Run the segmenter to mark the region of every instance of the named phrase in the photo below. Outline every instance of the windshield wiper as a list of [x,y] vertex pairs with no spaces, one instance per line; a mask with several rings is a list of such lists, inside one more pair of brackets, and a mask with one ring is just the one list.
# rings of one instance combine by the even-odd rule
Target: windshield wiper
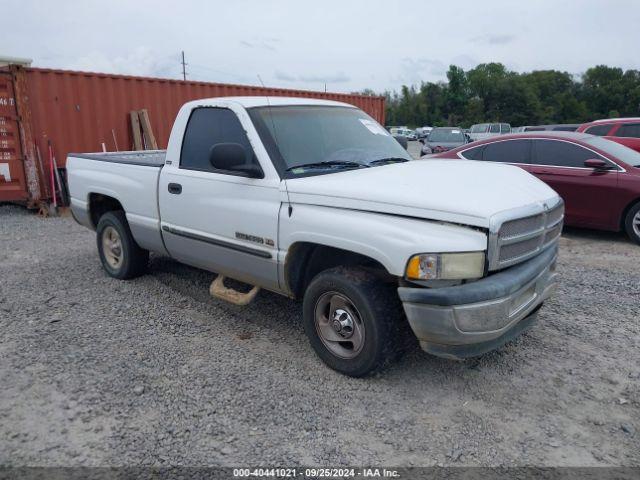
[[345,161],[334,160],[330,161],[312,162],[311,163],[295,165],[286,169],[286,171],[291,171],[295,169],[299,169],[328,168],[357,168],[368,167],[370,166],[362,163],[351,161]]
[[386,157],[388,158],[383,158],[375,160],[369,162],[369,165],[381,165],[395,163],[401,163],[408,162],[409,160],[403,157]]

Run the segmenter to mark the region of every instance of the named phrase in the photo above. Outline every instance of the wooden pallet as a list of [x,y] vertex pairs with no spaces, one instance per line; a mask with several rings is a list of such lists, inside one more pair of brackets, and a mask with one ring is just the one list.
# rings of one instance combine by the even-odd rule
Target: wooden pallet
[[132,130],[133,146],[133,150],[157,150],[158,146],[152,128],[147,109],[136,110],[130,112],[131,126]]

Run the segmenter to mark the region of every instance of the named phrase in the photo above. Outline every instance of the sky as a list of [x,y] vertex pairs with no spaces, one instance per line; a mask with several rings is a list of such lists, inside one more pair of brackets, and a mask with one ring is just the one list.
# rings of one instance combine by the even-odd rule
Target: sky
[[182,78],[180,51],[185,51],[187,79],[302,89],[351,92],[369,88],[377,92],[400,89],[401,85],[418,85],[423,81],[447,80],[445,74],[450,63],[469,69],[483,62],[501,62],[514,71],[557,69],[579,75],[590,67],[600,64],[640,70],[640,0],[540,0],[426,1],[330,0],[316,1],[292,0],[130,1],[0,0],[4,21],[0,30],[0,55],[33,58],[33,66],[172,78]]

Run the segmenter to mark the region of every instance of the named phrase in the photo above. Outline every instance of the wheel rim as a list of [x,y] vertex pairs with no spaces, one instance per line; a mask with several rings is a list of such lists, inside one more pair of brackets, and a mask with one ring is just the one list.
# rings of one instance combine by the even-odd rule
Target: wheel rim
[[116,269],[120,267],[123,261],[123,255],[122,242],[119,232],[113,227],[109,226],[104,229],[102,236],[102,243],[104,256],[107,262],[110,267]]
[[640,211],[638,211],[635,215],[632,220],[632,227],[634,232],[637,237],[640,237]]
[[356,357],[362,350],[365,340],[365,328],[358,310],[348,298],[336,292],[327,292],[322,295],[316,303],[314,315],[316,330],[320,339],[324,345],[331,353],[340,358],[349,359]]

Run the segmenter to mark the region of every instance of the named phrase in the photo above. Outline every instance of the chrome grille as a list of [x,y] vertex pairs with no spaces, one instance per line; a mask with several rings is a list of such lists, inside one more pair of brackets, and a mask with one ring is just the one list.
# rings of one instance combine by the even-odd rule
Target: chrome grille
[[497,231],[492,230],[492,238],[490,242],[490,270],[498,270],[526,260],[534,256],[557,241],[562,231],[564,212],[564,204],[560,202],[552,208],[534,215],[528,215],[521,218],[504,220]]
[[536,250],[540,244],[540,237],[535,237],[528,240],[522,241],[515,243],[503,245],[500,251],[500,262],[507,262],[521,257],[527,255],[531,252]]
[[545,244],[550,242],[558,238],[560,235],[562,231],[562,222],[558,223],[546,231],[545,235],[545,241],[544,239]]
[[554,208],[547,213],[547,225],[550,226],[554,225],[563,220],[564,212],[564,206],[562,203]]
[[507,239],[540,229],[544,226],[544,218],[542,214],[505,222],[500,229],[500,239]]

